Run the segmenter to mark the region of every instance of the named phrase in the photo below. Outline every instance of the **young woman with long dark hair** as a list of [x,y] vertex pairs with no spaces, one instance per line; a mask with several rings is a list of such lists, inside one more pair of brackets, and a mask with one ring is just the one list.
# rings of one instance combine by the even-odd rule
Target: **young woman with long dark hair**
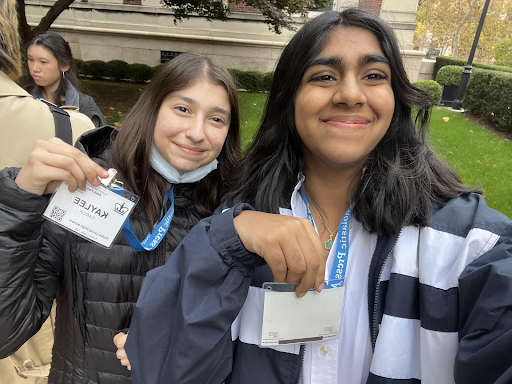
[[75,107],[82,113],[89,117],[97,128],[106,124],[106,120],[99,109],[91,96],[86,95],[79,91],[80,87],[78,81],[76,68],[73,62],[73,56],[69,45],[59,34],[52,32],[45,32],[36,35],[29,43],[27,51],[27,63],[33,82],[28,87],[28,91],[36,98],[42,98],[58,106]]
[[[25,166],[21,169],[7,168],[0,172],[0,314],[0,357],[9,356],[38,329],[46,318],[56,296],[57,302],[55,340],[49,383],[130,383],[130,373],[118,363],[112,338],[129,327],[131,318],[146,272],[165,263],[184,236],[204,217],[212,214],[224,195],[234,184],[240,161],[238,96],[234,80],[228,71],[210,58],[197,54],[182,54],[164,66],[156,75],[127,116],[119,130],[108,126],[89,131],[80,138],[77,144],[85,153],[56,139],[37,142]],[[85,189],[86,179],[94,185],[108,175],[102,167],[116,169],[125,189],[138,195],[140,199],[129,221],[110,249],[103,248],[43,219],[42,214],[48,203],[47,195],[64,179],[71,189]],[[150,233],[164,233],[160,243],[144,245],[143,239]],[[165,219],[170,224],[167,231],[161,224]]]
[[[512,221],[487,206],[478,191],[464,185],[454,171],[437,157],[425,141],[429,114],[428,95],[408,82],[393,30],[377,16],[365,11],[353,9],[325,13],[306,23],[285,48],[278,63],[262,124],[248,153],[238,185],[228,203],[193,229],[164,267],[149,273],[143,286],[125,346],[118,345],[123,364],[131,364],[134,383],[351,383],[505,383],[512,379]],[[288,293],[270,294],[263,288],[288,289],[268,282],[294,283],[296,297]],[[333,317],[339,321],[309,336],[309,329]],[[319,312],[306,306],[298,316],[294,306],[319,302],[325,303]],[[311,322],[309,328],[294,329],[306,319]],[[271,303],[282,296],[282,308]]]

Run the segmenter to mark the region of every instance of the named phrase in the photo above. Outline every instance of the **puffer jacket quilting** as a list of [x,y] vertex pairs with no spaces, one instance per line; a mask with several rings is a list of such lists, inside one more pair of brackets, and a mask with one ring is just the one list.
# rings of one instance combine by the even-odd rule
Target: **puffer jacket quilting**
[[[175,185],[175,213],[166,237],[153,252],[137,252],[127,244],[121,233],[110,250],[106,250],[40,218],[48,199],[30,194],[17,188],[14,182],[17,173],[16,169],[4,169],[0,175],[0,262],[0,339],[5,340],[0,347],[0,358],[11,354],[31,335],[37,331],[47,316],[54,297],[57,297],[56,330],[52,366],[49,378],[49,384],[79,383],[96,384],[114,383],[118,384],[131,383],[130,372],[120,364],[115,355],[116,348],[111,339],[120,331],[127,331],[144,278],[149,270],[164,264],[181,240],[201,220],[193,201],[195,184]],[[131,219],[131,226],[138,238],[143,238],[149,231],[149,227],[138,220]],[[95,150],[91,147],[94,137],[103,138],[109,136],[101,129],[86,133],[89,153]],[[105,148],[105,141],[100,141],[98,146]],[[25,284],[32,279],[33,285]]]

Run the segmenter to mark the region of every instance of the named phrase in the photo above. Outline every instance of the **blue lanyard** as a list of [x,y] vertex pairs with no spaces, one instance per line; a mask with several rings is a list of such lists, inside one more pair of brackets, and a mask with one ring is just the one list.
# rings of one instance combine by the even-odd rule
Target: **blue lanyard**
[[[344,286],[349,248],[349,226],[352,207],[351,205],[343,216],[340,222],[337,236],[338,240],[337,242],[335,259],[331,271],[329,280],[327,283],[328,288],[339,287]],[[307,217],[314,226],[314,220],[309,207],[308,201],[302,188],[299,189],[303,200],[307,208]]]
[[[144,240],[140,242],[133,232],[128,217],[124,224],[122,230],[128,244],[137,251],[150,251],[154,250],[165,236],[168,230],[174,214],[174,205],[173,186],[166,195],[164,199],[163,206],[169,199],[171,202],[171,206],[162,219],[156,224],[153,232],[148,234]],[[122,189],[115,190],[113,189],[114,192],[123,196],[124,196]]]

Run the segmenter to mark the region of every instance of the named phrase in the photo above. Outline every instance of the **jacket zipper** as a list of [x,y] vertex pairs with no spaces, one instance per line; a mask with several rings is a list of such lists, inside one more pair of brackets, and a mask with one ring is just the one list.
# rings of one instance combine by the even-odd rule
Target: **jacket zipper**
[[372,344],[372,350],[374,353],[376,341],[378,333],[379,321],[378,322],[379,316],[378,310],[379,294],[379,284],[385,266],[390,255],[395,247],[401,233],[401,230],[394,240],[392,246],[386,255],[379,272],[377,279],[376,290],[375,294],[373,315],[372,322],[371,338]]
[[305,355],[305,350],[306,346],[305,344],[301,344],[300,347],[299,358],[300,356],[300,362],[296,384],[300,384],[301,380],[301,375],[304,363]]

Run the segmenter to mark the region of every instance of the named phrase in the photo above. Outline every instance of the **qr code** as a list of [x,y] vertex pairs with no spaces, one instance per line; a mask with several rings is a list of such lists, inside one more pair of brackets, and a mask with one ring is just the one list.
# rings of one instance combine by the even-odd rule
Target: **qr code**
[[56,206],[54,206],[50,214],[50,218],[54,219],[57,221],[61,222],[66,213],[66,211]]

